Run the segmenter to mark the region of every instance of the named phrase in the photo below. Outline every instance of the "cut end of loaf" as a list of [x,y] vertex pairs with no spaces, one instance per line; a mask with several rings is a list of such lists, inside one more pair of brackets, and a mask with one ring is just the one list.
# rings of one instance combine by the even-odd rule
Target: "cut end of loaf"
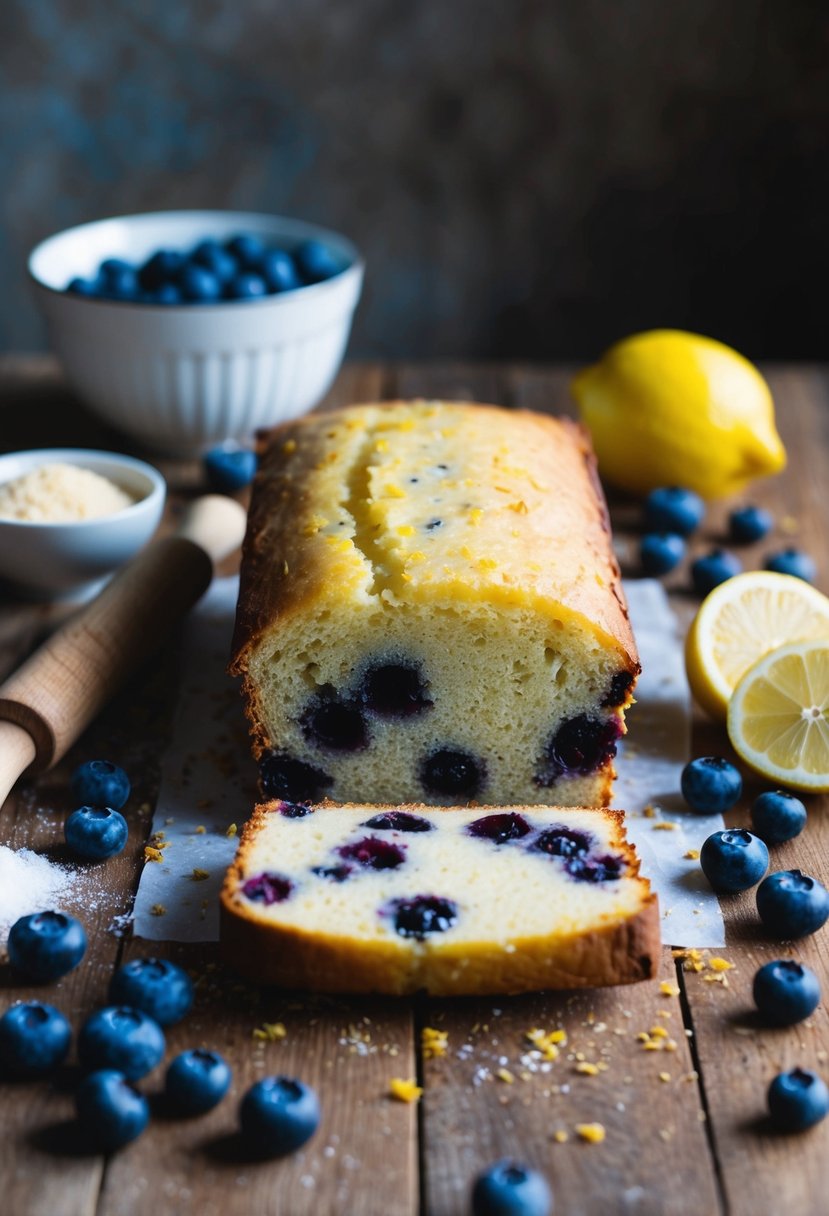
[[274,801],[258,807],[246,828],[222,893],[222,948],[227,961],[256,982],[321,991],[405,994],[424,989],[436,995],[487,994],[629,983],[651,977],[658,967],[659,931],[656,898],[640,874],[637,856],[625,837],[622,812],[560,807],[437,808],[424,805],[303,805]]

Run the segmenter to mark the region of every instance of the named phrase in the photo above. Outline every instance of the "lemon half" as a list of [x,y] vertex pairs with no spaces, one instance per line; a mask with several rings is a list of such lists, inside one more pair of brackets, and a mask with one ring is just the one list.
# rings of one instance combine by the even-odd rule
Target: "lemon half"
[[733,747],[745,762],[766,778],[797,790],[817,792],[829,790],[829,643],[829,639],[784,645],[764,656],[740,679],[729,704],[728,731]]
[[737,575],[720,584],[703,601],[687,635],[685,650],[686,671],[693,696],[712,717],[725,721],[732,692],[743,675],[762,655],[786,643],[818,639],[829,640],[829,599],[808,583],[791,576],[764,571],[756,571]]
[[688,486],[707,499],[736,493],[754,478],[778,473],[785,466],[785,450],[776,429],[770,389],[756,368],[736,351],[710,338],[679,330],[654,330],[628,337],[612,346],[596,364],[583,370],[571,384],[583,421],[590,430],[601,474],[617,486],[640,495],[662,485]]

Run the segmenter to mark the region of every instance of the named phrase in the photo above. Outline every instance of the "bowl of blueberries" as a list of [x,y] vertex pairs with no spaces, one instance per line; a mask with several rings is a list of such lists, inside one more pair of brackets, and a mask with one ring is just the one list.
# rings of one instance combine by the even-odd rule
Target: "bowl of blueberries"
[[254,213],[219,211],[172,211],[111,218],[68,229],[41,242],[29,256],[29,272],[56,351],[73,388],[100,417],[148,447],[174,454],[195,454],[220,441],[246,439],[259,427],[274,425],[307,412],[324,396],[340,366],[362,284],[364,263],[356,247],[343,236],[302,221]]

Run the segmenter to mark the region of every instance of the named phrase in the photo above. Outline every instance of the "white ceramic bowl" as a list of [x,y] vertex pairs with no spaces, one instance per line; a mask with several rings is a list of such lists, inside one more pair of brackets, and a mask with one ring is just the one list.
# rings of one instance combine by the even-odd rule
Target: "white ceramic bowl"
[[[98,415],[152,449],[190,455],[226,438],[245,439],[256,429],[295,417],[314,407],[330,386],[342,361],[363,279],[363,262],[356,248],[342,236],[305,222],[245,212],[179,211],[117,217],[72,228],[42,241],[29,256],[29,271],[49,328],[51,342],[73,387]],[[224,238],[239,232],[257,235],[270,245],[291,249],[306,239],[320,240],[343,266],[342,272],[328,280],[274,296],[206,305],[157,306],[83,297],[63,290],[74,276],[92,277],[103,259],[116,256],[139,264],[159,247],[186,250],[207,237]]]
[[87,597],[118,567],[134,556],[153,537],[160,520],[166,496],[166,484],[160,472],[145,462],[115,453],[82,449],[40,449],[0,455],[0,485],[47,463],[65,463],[75,465],[106,477],[136,499],[135,503],[116,513],[79,522],[47,523],[0,518],[0,576],[16,594],[39,599]]

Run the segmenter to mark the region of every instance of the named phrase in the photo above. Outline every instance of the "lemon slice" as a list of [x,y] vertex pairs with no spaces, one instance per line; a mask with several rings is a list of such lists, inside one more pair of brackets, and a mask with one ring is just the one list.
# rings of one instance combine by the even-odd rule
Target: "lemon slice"
[[794,789],[813,792],[829,790],[829,638],[822,640],[795,643],[781,647],[763,656],[740,680],[729,703],[727,725],[732,745],[743,760],[764,777]]
[[829,638],[829,599],[803,580],[786,575],[756,570],[732,577],[714,589],[702,603],[688,633],[685,650],[686,671],[693,694],[702,707],[716,719],[725,720],[730,696],[742,676],[761,656],[785,643]]

